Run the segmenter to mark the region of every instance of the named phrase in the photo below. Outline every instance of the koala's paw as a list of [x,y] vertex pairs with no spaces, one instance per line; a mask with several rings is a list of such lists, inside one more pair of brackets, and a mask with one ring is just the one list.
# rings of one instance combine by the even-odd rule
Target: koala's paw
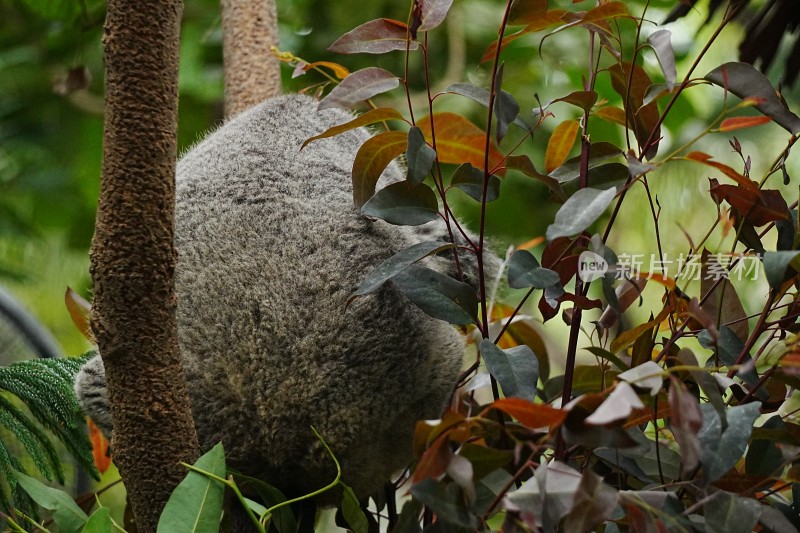
[[100,355],[96,355],[85,364],[76,376],[74,388],[79,405],[85,414],[90,417],[95,424],[102,432],[108,440],[112,437],[113,425],[107,391],[104,366]]

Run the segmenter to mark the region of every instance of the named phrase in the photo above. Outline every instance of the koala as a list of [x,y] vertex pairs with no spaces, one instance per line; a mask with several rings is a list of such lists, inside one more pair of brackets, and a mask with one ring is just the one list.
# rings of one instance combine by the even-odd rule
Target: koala
[[[177,163],[176,242],[179,258],[176,274],[177,322],[187,387],[201,447],[205,451],[222,440],[230,467],[278,487],[288,496],[311,493],[334,480],[335,465],[310,428],[314,426],[341,464],[344,480],[360,498],[373,494],[411,459],[415,421],[439,417],[461,367],[465,340],[451,325],[424,314],[389,283],[373,294],[346,304],[349,297],[376,265],[417,242],[445,238],[444,223],[431,223],[419,229],[366,220],[353,206],[350,172],[357,149],[371,136],[363,127],[301,148],[302,141],[353,117],[342,110],[317,111],[316,100],[293,94],[269,100],[230,120],[195,146]],[[108,436],[113,429],[100,356],[89,361],[77,376],[75,388],[81,406]],[[378,186],[405,179],[400,165],[390,164]],[[429,265],[448,271],[453,260],[445,256],[427,260]],[[476,272],[466,272],[466,278],[476,279]]]

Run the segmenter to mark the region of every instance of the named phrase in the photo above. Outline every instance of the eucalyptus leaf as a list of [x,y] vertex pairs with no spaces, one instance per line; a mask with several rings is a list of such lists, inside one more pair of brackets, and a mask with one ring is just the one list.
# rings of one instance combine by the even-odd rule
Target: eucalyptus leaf
[[474,289],[466,284],[455,280],[445,275],[430,269],[416,265],[411,265],[392,279],[393,283],[413,302],[423,311],[431,316],[453,324],[464,325],[475,323],[478,309],[478,300]]
[[[480,202],[483,196],[484,176],[483,171],[476,168],[469,163],[464,163],[457,168],[451,180],[451,186],[458,188],[474,199]],[[486,191],[486,201],[490,202],[499,198],[500,182],[498,176],[490,175]]]
[[415,184],[421,183],[429,173],[436,157],[436,151],[426,143],[423,133],[418,127],[411,127],[408,133],[408,144],[406,153],[407,173],[407,179],[411,182]]
[[[489,90],[465,83],[457,83],[446,88],[444,92],[458,94],[468,98],[488,108],[490,95]],[[519,107],[511,94],[501,90],[499,92],[499,99],[503,102],[500,106],[504,115],[504,121],[513,123],[526,131],[530,131],[533,129],[518,115]],[[516,104],[516,111],[513,109]]]
[[508,264],[508,280],[510,288],[526,288],[531,287],[539,289],[544,289],[554,286],[560,282],[559,274],[551,269],[543,268],[532,254],[525,250],[517,250],[512,255]]
[[751,532],[758,521],[762,511],[762,505],[755,499],[747,497],[742,497],[723,491],[718,491],[709,498],[703,507],[707,533],[724,533]]
[[483,339],[480,345],[480,351],[487,368],[499,383],[506,397],[517,397],[532,401],[536,394],[539,371],[538,360],[532,350],[527,346],[523,345],[503,350],[498,347],[489,339]]
[[[225,485],[219,481],[199,472],[191,470],[184,479],[173,491],[160,517],[157,529],[158,533],[218,533],[220,526]],[[223,444],[219,443],[195,462],[194,467],[220,478],[225,478],[226,472]]]
[[368,533],[369,524],[356,496],[351,488],[344,483],[339,482],[343,489],[342,507],[341,507],[344,518],[353,533]]
[[552,241],[559,237],[575,235],[585,230],[601,216],[613,200],[617,191],[613,188],[602,190],[587,188],[578,191],[565,202],[556,214],[555,221],[547,228],[546,235],[548,241]]
[[111,518],[110,511],[107,507],[100,507],[91,515],[81,531],[81,533],[112,533],[114,529],[113,523]]
[[430,187],[423,183],[415,185],[407,181],[403,181],[391,184],[380,190],[365,203],[361,210],[363,215],[382,219],[392,224],[399,225],[421,225],[438,218],[438,203],[435,193]]
[[787,270],[791,264],[797,273],[797,264],[795,261],[800,253],[800,251],[779,251],[777,252],[765,252],[762,257],[765,273],[770,286],[774,289],[779,289],[786,277]]
[[454,244],[436,241],[418,243],[398,252],[394,255],[377,266],[361,284],[358,289],[354,292],[350,299],[351,300],[355,297],[365,295],[375,291],[379,288],[387,281],[404,270],[410,265],[418,261],[427,256],[438,253],[445,250],[455,248]]
[[748,446],[754,423],[760,414],[760,401],[729,408],[727,412],[728,426],[723,432],[720,419],[713,407],[709,404],[700,405],[703,418],[703,424],[698,435],[701,446],[701,462],[703,467],[704,479],[706,483],[714,482],[735,466],[742,456]]
[[497,91],[494,102],[494,112],[496,116],[496,142],[499,144],[505,136],[507,132],[509,123],[515,120],[519,112],[519,105],[511,94],[501,90],[503,77],[504,65],[500,64],[495,79],[495,90]]
[[428,478],[412,486],[411,491],[413,497],[426,505],[437,515],[438,519],[453,525],[472,529],[476,529],[479,524],[478,518],[468,509],[459,492],[459,488],[455,483],[446,486],[443,482]]

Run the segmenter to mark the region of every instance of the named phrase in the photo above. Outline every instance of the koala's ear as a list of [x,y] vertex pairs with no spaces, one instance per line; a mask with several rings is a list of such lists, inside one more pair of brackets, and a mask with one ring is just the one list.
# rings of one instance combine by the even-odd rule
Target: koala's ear
[[107,439],[111,439],[113,428],[110,405],[108,398],[104,367],[101,356],[98,354],[87,362],[76,375],[74,389],[78,403],[85,415],[91,418]]

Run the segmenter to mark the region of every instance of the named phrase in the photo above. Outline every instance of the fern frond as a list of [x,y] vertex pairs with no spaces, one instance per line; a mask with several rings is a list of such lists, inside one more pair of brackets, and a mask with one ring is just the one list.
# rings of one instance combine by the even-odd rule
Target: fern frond
[[[41,359],[22,361],[0,369],[0,390],[13,395],[23,402],[35,419],[53,434],[82,465],[96,478],[97,473],[93,463],[90,443],[83,424],[84,418],[73,391],[74,377],[87,360],[94,356],[94,352],[89,352],[77,358]],[[8,428],[32,458],[34,465],[46,479],[56,478],[62,484],[64,479],[63,470],[55,448],[45,433],[24,413],[6,398],[0,396],[0,425]],[[10,453],[4,443],[0,442],[0,469],[10,481],[7,470],[9,465],[20,464]],[[0,505],[4,504],[5,495],[1,495]],[[13,490],[13,482],[9,481]]]

